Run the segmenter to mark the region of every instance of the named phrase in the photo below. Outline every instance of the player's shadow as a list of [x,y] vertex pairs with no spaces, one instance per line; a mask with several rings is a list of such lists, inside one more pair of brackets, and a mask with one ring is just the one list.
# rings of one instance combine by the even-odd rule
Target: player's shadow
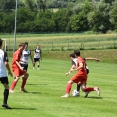
[[25,108],[21,107],[23,108],[19,107],[21,108],[17,107],[14,107],[11,109],[15,110],[13,109],[17,110],[15,109],[22,110],[37,110],[37,108]]
[[28,85],[49,85],[47,84],[25,84]]
[[96,97],[90,96],[92,97],[88,97],[86,98],[98,99],[104,99],[101,97]]
[[43,94],[40,92],[28,92],[26,93],[38,94]]

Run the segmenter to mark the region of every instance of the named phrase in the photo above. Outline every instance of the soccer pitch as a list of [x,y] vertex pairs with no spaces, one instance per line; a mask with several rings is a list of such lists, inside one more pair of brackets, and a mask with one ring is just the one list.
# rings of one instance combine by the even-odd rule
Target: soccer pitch
[[[96,117],[116,117],[117,115],[117,108],[116,110],[117,102],[117,94],[116,90],[117,84],[117,74],[116,70],[117,66],[116,64],[106,63],[101,63],[103,62],[98,63],[94,61],[87,62],[90,72],[88,78],[87,86],[99,86],[101,93],[99,97],[96,92],[93,92],[89,93],[88,97],[84,99],[84,92],[81,91],[79,97],[72,97],[71,93],[69,98],[61,98],[61,96],[65,94],[65,91],[66,85],[68,81],[76,72],[72,72],[69,76],[65,76],[65,73],[68,72],[68,71],[71,66],[71,62],[72,61],[68,60],[67,61],[61,60],[43,59],[41,62],[40,70],[34,69],[32,69],[32,65],[30,62],[28,72],[30,75],[25,88],[28,92],[29,93],[24,93],[19,90],[20,88],[22,79],[20,79],[16,87],[15,88],[15,93],[10,94],[9,97],[8,104],[14,109],[10,110],[7,110],[1,107],[0,108],[0,116],[3,117]],[[0,102],[2,105],[3,95],[3,87],[1,83],[0,88]],[[76,84],[73,84],[73,86],[71,92],[72,94],[72,90],[76,89]],[[11,83],[13,80],[13,78],[9,77],[10,85],[11,87]]]

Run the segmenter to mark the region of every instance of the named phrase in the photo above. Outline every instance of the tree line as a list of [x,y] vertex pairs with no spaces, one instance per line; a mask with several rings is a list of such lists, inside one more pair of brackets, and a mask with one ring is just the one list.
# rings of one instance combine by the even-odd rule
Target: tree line
[[[72,1],[73,4],[70,4],[65,7],[62,7],[62,6],[55,11],[51,8],[47,8],[46,4],[46,0],[38,0],[38,4],[34,6],[32,0],[26,0],[28,4],[21,4],[21,2],[18,2],[17,22],[17,32],[26,33],[37,33],[64,32],[76,32],[93,31],[97,33],[102,32],[100,33],[105,33],[110,30],[115,31],[117,31],[117,0],[87,0],[82,3],[76,2]],[[14,26],[15,8],[15,1],[13,0],[6,0],[8,1],[1,0],[0,3],[0,32],[3,33],[10,33],[14,32]],[[69,1],[67,0],[62,0],[62,2]]]

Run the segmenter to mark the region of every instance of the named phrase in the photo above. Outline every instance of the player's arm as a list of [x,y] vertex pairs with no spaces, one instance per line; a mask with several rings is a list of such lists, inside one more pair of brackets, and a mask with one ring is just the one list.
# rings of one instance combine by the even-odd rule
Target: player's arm
[[30,55],[29,55],[32,62],[33,64],[33,58],[30,50]]
[[8,75],[11,75],[13,78],[13,75],[10,68],[8,61],[8,57],[6,52],[5,51],[4,58],[4,63],[6,67],[6,68],[8,71]]
[[40,55],[41,61],[42,59],[42,53],[41,51]]
[[75,69],[71,69],[69,72],[77,71],[83,68],[83,64],[84,63],[80,62],[78,67],[77,65]]
[[36,50],[35,48],[34,55],[34,56],[38,54],[36,54]]
[[85,58],[85,60],[94,60],[98,62],[100,62],[100,59],[96,58]]
[[15,61],[15,62],[22,71],[23,69],[18,61]]
[[72,69],[76,69],[76,65],[73,64],[70,69],[68,73],[67,71],[66,76],[70,74],[72,72],[70,72]]

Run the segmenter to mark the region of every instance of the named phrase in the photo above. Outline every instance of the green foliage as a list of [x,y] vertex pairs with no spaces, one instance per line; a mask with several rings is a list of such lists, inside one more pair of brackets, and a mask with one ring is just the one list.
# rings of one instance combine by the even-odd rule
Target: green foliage
[[48,10],[44,12],[41,12],[37,15],[35,19],[34,26],[33,25],[34,29],[33,31],[36,32],[50,32],[55,30],[55,24],[53,19],[52,21],[53,13],[54,12],[52,12]]
[[109,13],[110,15],[110,22],[112,23],[113,27],[112,29],[115,30],[117,30],[117,2],[116,0],[113,4],[111,9]]
[[[26,33],[29,32],[34,33],[57,32],[76,32],[93,31],[96,33],[105,33],[109,31],[110,30],[117,30],[117,18],[116,14],[117,10],[117,1],[115,0],[110,1],[104,0],[32,0],[18,0],[17,28],[17,32],[22,32]],[[15,1],[11,0],[13,1],[7,0],[8,1],[1,0],[0,3],[0,10],[1,14],[0,23],[0,32],[3,32],[10,33],[14,32],[14,23],[13,23],[15,11]],[[59,8],[55,12],[52,8]],[[47,9],[50,8],[52,9]]]
[[69,21],[70,16],[69,15],[69,11],[66,9],[60,9],[60,10],[54,13],[53,19],[55,22],[56,27],[55,25],[56,29],[56,31],[61,32],[65,31],[64,32],[67,30],[67,26]]
[[35,13],[31,12],[28,8],[21,7],[20,9],[19,7],[17,18],[17,31],[20,32],[30,32],[33,25],[33,22],[31,21],[34,21]]
[[11,12],[13,8],[14,10],[15,8],[15,0],[0,0],[0,9],[4,12]]
[[110,16],[109,17],[109,12],[111,8],[110,4],[103,3],[99,3],[101,4],[98,4],[97,8],[93,11],[88,14],[88,21],[90,26],[93,30],[93,31],[97,32],[101,32],[105,33],[111,28],[111,24],[109,20]]

